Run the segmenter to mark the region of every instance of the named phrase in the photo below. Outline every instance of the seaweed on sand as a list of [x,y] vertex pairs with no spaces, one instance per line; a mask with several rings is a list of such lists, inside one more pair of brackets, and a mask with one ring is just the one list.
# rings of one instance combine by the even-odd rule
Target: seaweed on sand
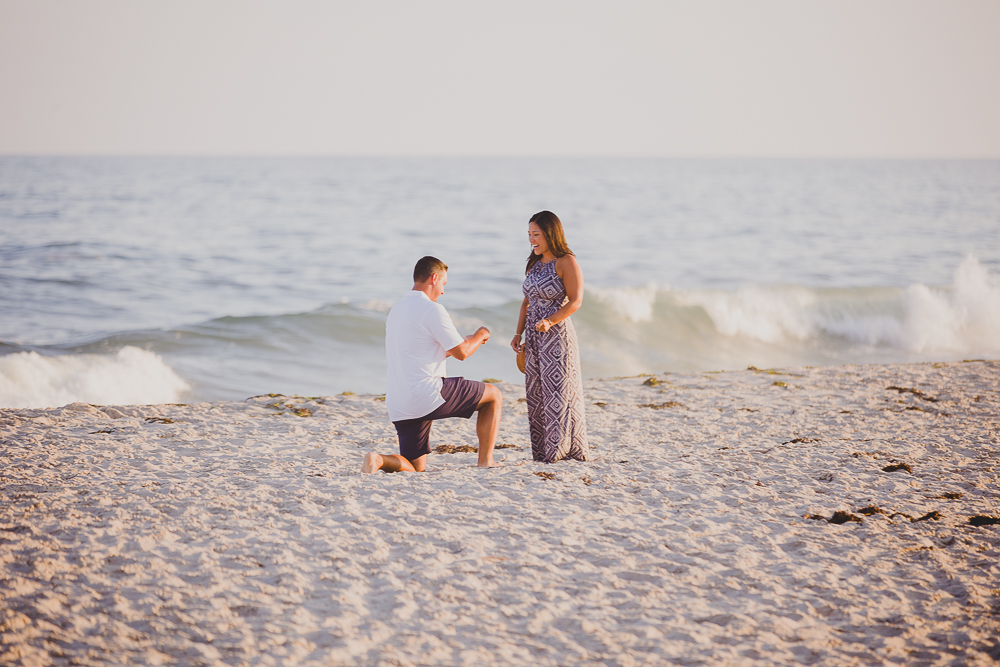
[[803,517],[808,520],[821,521],[825,521],[828,523],[839,525],[850,522],[863,523],[863,518],[848,512],[841,511],[837,511],[828,519],[821,515],[808,513]]
[[984,515],[976,515],[969,518],[969,524],[976,526],[1000,525],[1000,517],[995,517]]
[[894,386],[890,386],[885,389],[888,390],[894,390],[901,394],[904,393],[910,393],[924,400],[931,402],[938,402],[939,398],[928,396],[918,389]]
[[478,447],[467,445],[456,446],[447,444],[443,444],[434,448],[433,452],[440,454],[463,453],[478,453]]
[[818,442],[819,440],[815,438],[798,437],[791,440],[782,443],[783,445],[788,444],[803,444],[807,443]]

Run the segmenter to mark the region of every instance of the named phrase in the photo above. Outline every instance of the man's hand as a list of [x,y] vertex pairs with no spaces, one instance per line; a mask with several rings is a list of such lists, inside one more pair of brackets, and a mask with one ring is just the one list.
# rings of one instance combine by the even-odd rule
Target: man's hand
[[478,329],[474,334],[465,337],[465,341],[452,349],[447,351],[447,356],[450,356],[460,361],[464,360],[473,354],[479,346],[487,342],[490,336],[490,330],[484,326]]

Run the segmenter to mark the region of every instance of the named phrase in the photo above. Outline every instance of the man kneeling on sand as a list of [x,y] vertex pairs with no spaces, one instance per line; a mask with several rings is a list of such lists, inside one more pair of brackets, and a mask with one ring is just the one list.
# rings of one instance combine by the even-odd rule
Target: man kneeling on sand
[[387,317],[386,328],[387,382],[386,407],[398,434],[400,456],[369,452],[364,459],[361,472],[424,471],[430,449],[429,438],[433,420],[455,417],[469,418],[478,410],[477,432],[479,442],[478,467],[494,466],[493,451],[501,417],[502,399],[500,391],[493,385],[457,377],[444,378],[448,356],[464,361],[489,339],[490,331],[482,326],[474,334],[462,338],[445,308],[437,302],[447,283],[447,266],[436,258],[428,256],[420,259],[414,267],[412,292],[392,307]]

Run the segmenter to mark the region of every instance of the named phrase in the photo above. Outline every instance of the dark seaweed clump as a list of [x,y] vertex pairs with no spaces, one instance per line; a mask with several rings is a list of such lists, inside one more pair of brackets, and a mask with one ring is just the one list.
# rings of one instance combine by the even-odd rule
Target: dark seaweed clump
[[[446,444],[437,446],[433,450],[434,452],[440,454],[465,453],[478,453],[478,447],[470,445],[461,445],[457,446]],[[520,449],[517,445],[506,443],[495,445],[495,449]]]
[[969,518],[969,524],[976,526],[996,525],[1000,525],[1000,517],[994,517],[983,515],[976,515]]
[[902,470],[906,471],[908,473],[912,474],[912,468],[906,463],[900,463],[887,466],[881,469],[885,472],[894,472]]
[[932,397],[925,394],[919,390],[912,388],[890,386],[885,389],[888,390],[894,390],[901,394],[904,393],[910,393],[924,400],[931,402],[938,402],[939,398]]
[[440,445],[434,448],[434,452],[440,454],[463,453],[478,453],[478,448],[470,445],[465,445],[457,446],[445,444],[446,445]]
[[[866,516],[872,516],[877,514],[888,515],[892,518],[897,516],[901,516],[906,518],[913,522],[942,519],[943,515],[936,511],[930,512],[918,518],[915,518],[908,514],[900,512],[894,512],[890,514],[881,508],[873,505],[870,505],[858,510],[859,513]],[[852,513],[841,511],[837,511],[828,519],[820,515],[810,514],[806,514],[804,518],[812,520],[825,520],[830,523],[839,525],[850,522],[863,522],[863,518]],[[996,522],[1000,523],[1000,519],[997,519]]]

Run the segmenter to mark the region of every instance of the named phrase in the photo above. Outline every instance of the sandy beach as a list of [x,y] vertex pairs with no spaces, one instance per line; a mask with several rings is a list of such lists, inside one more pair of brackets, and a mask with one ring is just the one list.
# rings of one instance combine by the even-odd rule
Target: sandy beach
[[1000,361],[772,369],[589,380],[585,385],[593,462],[532,463],[522,386],[500,383],[505,399],[497,469],[476,469],[474,421],[437,422],[428,473],[360,475],[361,456],[370,449],[395,452],[395,435],[381,397],[368,395],[312,397],[260,396],[242,402],[101,407],[78,403],[55,409],[0,410],[0,663],[7,665],[801,665],[991,665],[1000,657],[1000,525],[975,525],[1000,516]]

